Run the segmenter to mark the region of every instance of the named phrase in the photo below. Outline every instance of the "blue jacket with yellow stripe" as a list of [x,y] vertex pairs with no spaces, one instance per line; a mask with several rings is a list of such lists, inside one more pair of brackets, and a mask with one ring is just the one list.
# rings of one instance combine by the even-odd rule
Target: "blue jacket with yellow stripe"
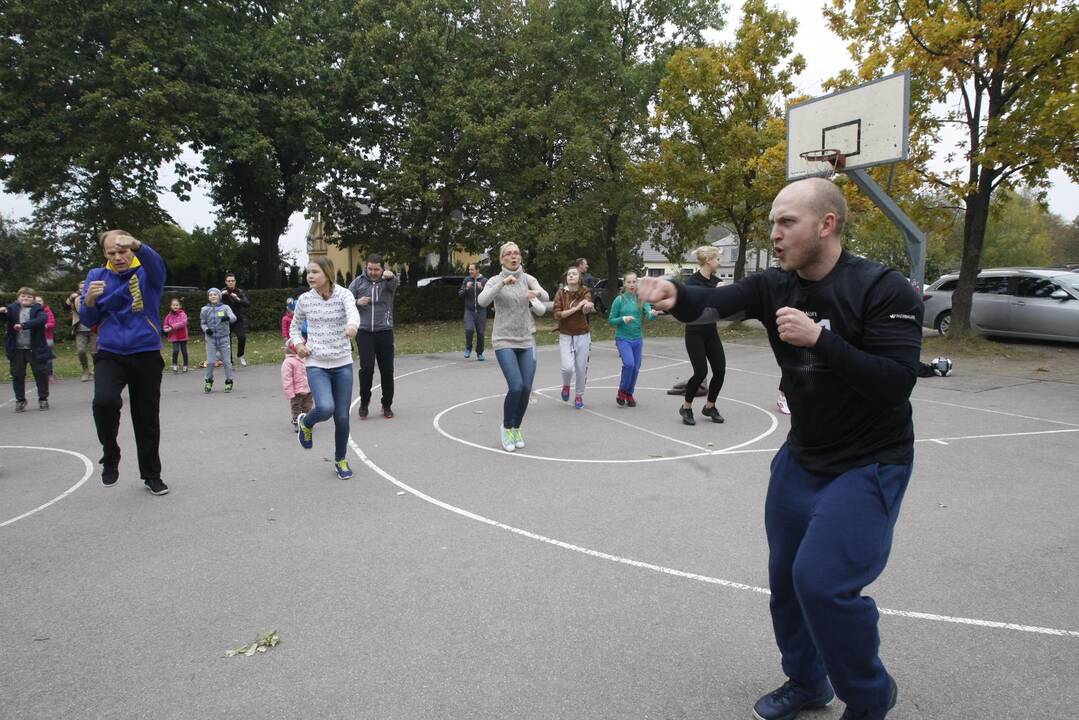
[[[159,254],[143,242],[131,261],[131,266],[122,273],[116,272],[110,265],[92,270],[88,273],[79,313],[81,322],[87,326],[97,326],[99,350],[115,354],[128,355],[161,349],[161,332],[159,312],[164,286],[166,266]],[[105,280],[105,288],[92,307],[85,305],[86,293],[92,281]]]

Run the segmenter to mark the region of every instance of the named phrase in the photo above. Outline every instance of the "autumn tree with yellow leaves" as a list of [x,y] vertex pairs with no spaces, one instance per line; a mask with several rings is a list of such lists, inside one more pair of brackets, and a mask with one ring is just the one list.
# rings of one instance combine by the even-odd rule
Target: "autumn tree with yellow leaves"
[[963,247],[959,285],[953,296],[952,332],[959,335],[968,332],[974,284],[982,258],[993,193],[1021,186],[1044,191],[1050,169],[1063,168],[1073,180],[1079,180],[1079,93],[1079,10],[1073,0],[945,0],[834,0],[826,14],[830,27],[849,44],[850,55],[860,59],[862,77],[873,77],[889,69],[911,71],[921,94],[912,121],[940,138],[940,129],[956,123],[964,132],[958,151],[966,167],[949,173],[925,172],[928,181],[954,194],[964,207]]

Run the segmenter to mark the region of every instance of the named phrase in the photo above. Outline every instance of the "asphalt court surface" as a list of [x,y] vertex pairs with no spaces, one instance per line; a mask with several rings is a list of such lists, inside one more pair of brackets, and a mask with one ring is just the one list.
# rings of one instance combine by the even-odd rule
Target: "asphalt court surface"
[[[769,464],[790,426],[774,407],[779,374],[768,348],[727,344],[728,373],[719,405],[727,423],[699,422],[683,427],[667,388],[690,373],[680,339],[647,339],[635,409],[614,404],[620,364],[610,342],[594,345],[583,411],[559,400],[558,348],[540,347],[534,397],[523,424],[527,448],[511,455],[497,448],[504,383],[493,356],[484,364],[452,354],[397,357],[395,419],[351,420],[353,480],[338,481],[332,471],[332,424],[316,426],[314,451],[302,451],[291,432],[275,364],[238,369],[235,393],[203,395],[198,373],[164,377],[162,457],[170,495],[152,498],[138,481],[129,416],[122,418],[123,463],[117,488],[101,487],[88,384],[66,381],[52,387],[52,411],[13,415],[9,387],[0,396],[5,431],[0,456],[0,628],[0,718],[748,718],[756,696],[783,681],[768,616],[763,504]],[[915,390],[916,458],[888,569],[868,591],[881,607],[882,657],[901,685],[894,719],[1075,717],[1079,660],[1079,538],[1074,458],[1079,442],[1079,385],[967,373],[959,362],[952,377],[921,380]],[[224,651],[276,628],[283,644],[251,658],[224,658]],[[838,703],[807,718],[839,718]]]

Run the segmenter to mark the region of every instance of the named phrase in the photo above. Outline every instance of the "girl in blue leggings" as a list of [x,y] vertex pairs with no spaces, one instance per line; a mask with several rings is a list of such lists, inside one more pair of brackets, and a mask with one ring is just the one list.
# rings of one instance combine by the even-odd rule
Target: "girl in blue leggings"
[[608,323],[616,328],[615,343],[622,361],[622,370],[616,402],[620,406],[636,407],[637,403],[633,395],[643,359],[643,337],[642,324],[645,319],[653,320],[662,312],[653,310],[650,304],[640,300],[637,295],[637,274],[628,272],[623,279],[623,291],[612,303]]

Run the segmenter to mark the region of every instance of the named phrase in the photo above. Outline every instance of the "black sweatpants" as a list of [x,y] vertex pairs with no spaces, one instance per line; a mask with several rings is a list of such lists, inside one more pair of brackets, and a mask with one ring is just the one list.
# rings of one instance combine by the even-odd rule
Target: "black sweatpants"
[[104,451],[100,462],[106,466],[117,466],[121,455],[117,440],[122,404],[121,391],[127,386],[131,405],[130,412],[135,436],[140,476],[144,480],[161,479],[161,464],[159,452],[160,436],[160,390],[164,361],[159,351],[121,355],[100,351],[94,357],[95,367],[94,382],[93,415],[99,440]]
[[39,401],[49,399],[48,367],[46,362],[34,360],[31,349],[16,349],[10,359],[10,369],[12,380],[13,391],[16,401],[26,401],[25,392],[26,366],[30,365],[35,382]]
[[356,341],[359,352],[360,367],[359,372],[361,405],[367,406],[371,398],[374,370],[376,363],[379,371],[382,395],[381,403],[382,407],[391,407],[394,396],[394,334],[392,330],[372,332],[360,330],[357,334]]
[[712,375],[706,398],[708,403],[714,404],[721,390],[725,377],[725,356],[716,325],[713,323],[704,325],[688,325],[685,330],[685,346],[694,372],[686,384],[684,397],[686,402],[692,402],[711,365]]
[[[233,335],[236,339],[235,343],[230,341],[230,348],[235,347],[237,356],[240,357],[245,357],[246,335],[246,330],[243,319],[239,319],[230,325],[230,340]],[[230,349],[230,359],[232,358]]]

